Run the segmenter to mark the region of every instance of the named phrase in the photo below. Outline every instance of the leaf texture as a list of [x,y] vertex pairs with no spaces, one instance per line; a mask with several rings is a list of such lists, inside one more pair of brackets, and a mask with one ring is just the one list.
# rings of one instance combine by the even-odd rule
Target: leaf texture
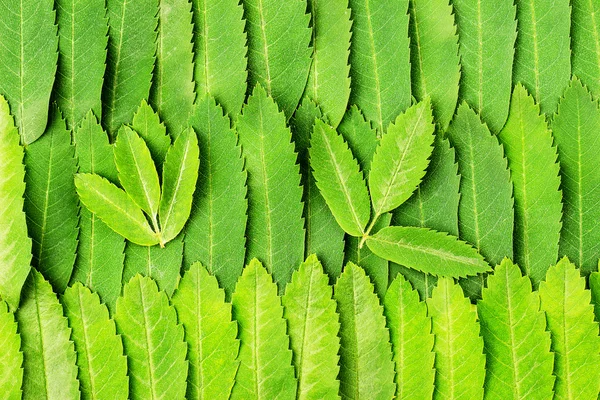
[[392,121],[403,111],[410,106],[411,100],[410,73],[410,45],[408,35],[409,18],[407,14],[408,0],[393,1],[377,0],[349,0],[352,13],[352,36],[350,57],[352,84],[350,103],[358,106],[377,131],[378,136],[382,135]]
[[19,134],[11,115],[7,101],[0,94],[0,161],[0,204],[4,204],[0,211],[0,271],[0,297],[8,303],[10,309],[14,311],[18,306],[22,287],[29,273],[32,256],[32,243],[27,232],[27,220],[24,212],[25,174],[25,168],[23,164],[24,150],[19,144]]
[[550,350],[550,336],[546,330],[546,321],[544,313],[540,309],[540,302],[538,294],[532,291],[530,279],[522,276],[518,267],[506,258],[495,270],[494,274],[488,277],[487,286],[482,292],[482,300],[478,302],[478,313],[487,357],[486,392],[486,399],[552,399],[552,390],[555,378],[552,374],[553,364],[553,356]]
[[0,77],[0,91],[10,104],[23,144],[30,144],[43,134],[47,125],[51,92],[57,67],[58,51],[58,40],[55,19],[54,2],[50,0],[38,1],[8,1],[0,3],[0,43],[4,44],[0,48]]
[[156,49],[158,9],[158,0],[107,0],[106,4],[109,21],[109,34],[106,73],[102,94],[103,108],[102,122],[109,134],[114,137],[122,124],[130,122],[134,112],[142,100],[149,96]]
[[568,84],[571,75],[570,52],[570,20],[571,8],[568,0],[526,0],[516,2],[517,8],[518,31],[514,64],[513,82],[523,84],[532,95],[543,113],[550,114],[556,111],[559,99]]
[[515,50],[514,46],[517,34],[516,7],[512,1],[453,0],[452,3],[455,14],[459,37],[459,50],[461,65],[461,78],[459,94],[460,98],[468,103],[481,117],[492,133],[498,133],[503,127],[508,115],[512,84],[513,61]]
[[334,287],[334,298],[338,304],[337,310],[340,318],[340,395],[345,399],[379,398],[384,399],[392,399],[396,391],[394,380],[394,366],[389,332],[385,325],[385,319],[382,307],[372,285],[363,269],[352,263],[348,263]]
[[260,84],[273,99],[289,119],[296,108],[304,91],[311,63],[311,56],[312,50],[309,46],[311,31],[309,27],[310,16],[306,14],[306,0],[291,0],[283,2],[276,0],[243,0],[244,12],[248,42],[248,75],[249,89],[253,90],[254,85]]
[[581,277],[577,268],[565,257],[547,271],[546,280],[540,284],[539,292],[541,301],[541,309],[545,311],[548,325],[552,340],[552,350],[554,354],[554,374],[556,378],[554,389],[555,399],[597,399],[600,392],[600,370],[594,367],[600,363],[600,338],[598,334],[598,323],[594,321],[594,311],[591,301],[591,293],[586,288],[585,278]]
[[451,120],[455,110],[458,97],[460,76],[461,76],[458,51],[458,40],[452,7],[447,0],[410,0],[409,10],[410,14],[411,62],[412,70],[411,74],[413,96],[420,100],[430,97],[436,122],[444,131]]
[[167,132],[165,124],[161,121],[159,116],[144,99],[133,116],[131,127],[145,142],[153,159],[158,171],[160,172],[167,152],[171,144],[171,140]]
[[91,109],[95,115],[100,116],[102,111],[102,103],[101,94],[106,64],[108,35],[108,20],[106,16],[105,0],[56,0],[56,9],[59,40],[58,44],[59,56],[54,93],[57,104],[62,111],[69,129],[74,129]]
[[287,321],[291,347],[294,354],[293,363],[296,369],[296,376],[298,380],[298,392],[297,399],[329,399],[338,398],[340,382],[337,380],[340,342],[338,334],[340,328],[338,315],[336,311],[336,303],[332,298],[332,288],[328,284],[329,278],[324,272],[321,264],[315,255],[310,255],[293,275],[291,282],[287,285],[285,293],[282,297],[282,303],[284,307],[284,316]]
[[435,375],[434,364],[435,355],[432,351],[434,344],[434,336],[431,331],[431,320],[427,314],[427,308],[425,303],[419,301],[419,294],[402,275],[398,274],[397,278],[391,283],[384,300],[384,312],[388,322],[396,373],[396,398],[400,399],[407,398],[432,398],[434,389],[434,379]]
[[33,266],[47,278],[57,292],[63,292],[67,286],[73,270],[76,254],[79,217],[79,206],[73,178],[77,168],[74,150],[71,141],[71,136],[58,109],[54,108],[51,121],[45,134],[39,140],[26,147],[25,158],[26,175],[25,208],[28,221],[28,229],[33,242]]
[[292,272],[303,261],[304,247],[304,240],[302,196],[302,190],[300,186],[300,173],[291,139],[291,133],[285,122],[285,115],[278,111],[276,103],[269,97],[261,86],[257,85],[237,121],[236,125],[248,175],[248,225],[246,234],[248,238],[246,260],[257,258],[264,261],[264,265],[273,275],[274,280],[281,288],[290,280]]
[[131,399],[181,399],[185,397],[188,368],[183,326],[177,323],[177,314],[164,292],[159,291],[154,281],[150,278],[137,275],[124,286],[123,294],[117,301],[115,319],[117,330],[122,337],[128,365]]
[[236,359],[239,348],[239,342],[236,338],[237,332],[237,324],[232,321],[231,303],[225,302],[225,292],[219,286],[216,278],[208,273],[207,269],[200,263],[194,263],[184,275],[172,299],[180,322],[185,328],[185,337],[188,347],[187,357],[189,364],[189,373],[187,381],[187,399],[223,399],[228,398],[231,392],[239,363]]
[[563,195],[563,210],[562,227],[559,245],[559,254],[567,256],[586,273],[595,270],[600,256],[600,212],[595,205],[600,197],[600,171],[593,166],[600,163],[600,157],[592,150],[600,144],[600,111],[597,101],[592,99],[591,95],[578,79],[574,78],[559,104],[558,111],[553,120],[552,125],[553,134],[559,155],[562,191]]
[[341,134],[359,163],[360,168],[366,175],[370,170],[371,163],[378,144],[377,132],[365,118],[361,110],[357,106],[352,105],[345,115],[337,130],[339,134]]
[[561,217],[562,213],[561,194],[559,190],[560,181],[556,150],[553,146],[551,135],[544,116],[540,114],[539,108],[523,86],[518,84],[514,89],[508,121],[499,135],[500,141],[504,146],[513,183],[513,191],[515,211],[514,246],[515,261],[532,280],[535,287],[542,280],[547,269],[556,262],[558,255],[558,245],[561,228]]
[[129,391],[127,373],[127,360],[123,353],[123,345],[120,338],[117,334],[114,321],[110,319],[107,307],[100,302],[100,297],[78,282],[71,287],[67,288],[61,299],[65,314],[68,319],[71,330],[71,338],[74,343],[77,356],[78,376],[83,399],[109,398],[127,400]]
[[191,5],[190,0],[159,0],[156,58],[150,95],[150,103],[154,106],[165,122],[170,132],[176,137],[183,131],[191,114],[195,97],[193,77],[194,69],[192,47],[193,30]]
[[23,355],[20,350],[21,338],[17,331],[17,324],[13,314],[9,310],[6,302],[0,300],[0,344],[3,350],[0,356],[0,391],[4,399],[20,399],[22,395],[23,371]]
[[71,331],[63,314],[63,310],[49,282],[45,280],[40,273],[33,268],[24,288],[21,304],[16,314],[24,359],[23,394],[22,398],[26,400],[31,399],[39,400],[44,399],[68,400],[80,398],[77,365],[73,342],[69,340]]
[[483,399],[484,393],[483,389],[486,359],[483,353],[483,341],[479,333],[480,329],[476,314],[472,308],[470,301],[464,295],[461,287],[449,278],[440,278],[427,303],[428,312],[432,322],[432,331],[435,335],[435,371],[436,369],[434,399],[464,398],[469,399]]
[[266,270],[258,260],[253,259],[245,268],[237,284],[232,299],[233,315],[239,326],[240,351],[238,357],[240,364],[231,396],[232,399],[269,399],[273,398],[290,399],[296,399],[297,385],[292,364],[292,353],[289,347],[289,338],[286,332],[286,324],[283,318],[283,309],[280,299],[277,294],[277,287]]
[[571,47],[572,45],[571,60],[572,74],[580,78],[585,85],[590,89],[594,96],[600,96],[600,22],[598,15],[600,15],[600,4],[587,0],[574,0],[570,2],[571,6]]

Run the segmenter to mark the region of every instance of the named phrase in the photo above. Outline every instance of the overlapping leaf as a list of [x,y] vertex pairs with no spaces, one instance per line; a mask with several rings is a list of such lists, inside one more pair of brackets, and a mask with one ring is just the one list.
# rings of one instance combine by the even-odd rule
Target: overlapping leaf
[[6,302],[0,300],[0,345],[3,350],[0,356],[0,392],[5,399],[20,399],[22,394],[21,389],[23,381],[23,355],[20,350],[21,339],[17,331],[17,325],[15,321],[13,313],[8,310],[8,306]]
[[167,132],[166,126],[161,121],[159,116],[144,99],[133,116],[131,127],[145,141],[159,173],[160,172],[167,152],[171,144],[171,140]]
[[598,33],[600,29],[600,21],[597,16],[600,15],[600,5],[596,2],[585,0],[574,0],[570,2],[571,6],[571,44],[572,48],[571,57],[571,61],[572,73],[583,81],[596,97],[600,95],[600,37]]
[[600,322],[600,273],[594,272],[589,275],[589,286],[591,293],[591,300],[595,310],[595,320]]

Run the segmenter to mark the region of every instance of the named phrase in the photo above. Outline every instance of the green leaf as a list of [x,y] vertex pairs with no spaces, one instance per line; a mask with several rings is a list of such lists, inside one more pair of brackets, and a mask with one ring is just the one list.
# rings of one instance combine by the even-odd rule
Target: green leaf
[[572,74],[580,78],[595,96],[600,96],[600,37],[598,34],[600,27],[600,21],[597,16],[600,15],[600,4],[587,0],[574,0],[570,2],[572,8],[571,23],[571,60]]
[[424,272],[440,276],[453,277],[462,277],[479,273],[491,271],[490,267],[476,250],[468,244],[451,235],[426,228],[392,226],[381,230],[366,240],[367,245],[372,252],[381,257],[402,265]]
[[159,208],[159,203],[161,199],[161,192],[158,173],[149,150],[144,140],[133,130],[124,125],[119,131],[114,148],[114,157],[120,183],[123,188],[136,205],[138,205],[144,212],[150,216],[154,230],[158,231],[158,224],[156,218]]
[[413,95],[420,101],[430,96],[436,121],[444,131],[450,122],[454,113],[458,97],[460,76],[461,76],[458,51],[458,40],[452,7],[447,0],[411,0],[409,8],[410,16],[411,58],[412,74],[411,73]]
[[0,3],[0,44],[0,61],[0,77],[0,92],[10,103],[23,144],[30,144],[42,135],[47,125],[50,98],[57,66],[58,53],[57,48],[58,44],[57,29],[55,22],[54,0],[41,0],[37,1],[13,1]]
[[77,365],[73,342],[69,340],[71,331],[63,314],[63,310],[49,282],[45,280],[40,273],[33,268],[24,288],[22,300],[19,308],[16,313],[16,319],[18,323],[24,360],[23,393],[23,400],[33,399],[38,400],[44,399],[69,400],[80,399]]
[[313,254],[308,258],[292,276],[291,282],[287,285],[285,293],[282,297],[282,303],[284,307],[284,316],[287,321],[296,374],[298,381],[298,399],[325,399],[338,398],[340,382],[336,379],[339,371],[338,360],[338,353],[340,346],[340,340],[338,334],[340,328],[338,316],[336,312],[336,303],[332,298],[332,288],[328,284],[329,279],[317,257]]
[[17,330],[17,324],[15,321],[13,313],[9,312],[7,303],[0,300],[0,340],[3,350],[0,356],[0,393],[2,393],[5,399],[20,399],[22,394],[23,372],[23,355],[20,350],[21,338]]
[[310,16],[306,14],[306,0],[291,0],[283,2],[279,0],[243,0],[244,12],[248,42],[248,80],[250,89],[259,84],[265,89],[268,95],[272,97],[288,118],[292,115],[298,104],[305,88],[310,67],[312,50],[309,46],[311,31],[309,27]]
[[14,311],[18,306],[22,287],[29,273],[32,256],[32,243],[27,232],[26,214],[23,212],[24,202],[23,196],[26,189],[24,181],[25,175],[25,169],[23,164],[24,150],[19,144],[19,134],[11,115],[7,101],[0,94],[0,160],[0,202],[3,206],[0,215],[0,265],[0,298],[7,302],[10,309]]
[[517,85],[514,89],[508,121],[499,135],[500,142],[504,145],[512,180],[515,212],[514,245],[514,253],[515,261],[532,280],[535,287],[543,279],[549,266],[555,264],[558,256],[562,211],[559,170],[556,149],[553,145],[551,133],[548,129],[545,117],[541,115],[538,106],[522,85]]
[[66,120],[68,129],[74,129],[91,109],[95,115],[100,116],[102,111],[101,93],[106,65],[108,34],[108,23],[104,0],[56,0],[56,9],[59,39],[58,48],[59,52],[58,65],[54,90],[56,101]]
[[499,132],[503,126],[508,115],[512,84],[513,61],[515,50],[514,46],[517,34],[516,7],[514,3],[509,1],[453,0],[452,3],[459,35],[459,50],[461,66],[460,98],[467,102],[481,117],[493,133]]
[[111,136],[115,136],[122,124],[130,122],[133,114],[141,101],[149,96],[156,49],[158,13],[158,0],[107,0],[107,10],[109,21],[109,34],[107,64],[103,92],[103,124]]
[[390,343],[390,337],[381,305],[372,285],[365,273],[361,268],[352,263],[348,263],[334,287],[334,297],[338,304],[338,311],[340,318],[340,393],[343,399],[392,399],[397,388],[394,382],[394,364],[392,360],[392,351]]
[[195,64],[194,77],[199,101],[206,93],[215,98],[228,114],[233,117],[239,113],[245,98],[246,90],[247,70],[245,22],[243,18],[243,8],[238,0],[192,0],[194,29],[194,60]]
[[177,323],[177,315],[175,309],[170,305],[166,294],[158,289],[154,281],[150,278],[137,275],[123,287],[123,294],[117,301],[115,319],[117,330],[122,337],[127,360],[131,399],[180,399],[185,397],[188,366],[186,359],[186,346],[183,326]]
[[190,122],[198,136],[200,151],[200,164],[199,177],[189,220],[185,228],[184,264],[189,267],[194,261],[199,261],[213,273],[229,299],[234,290],[235,284],[243,269],[245,256],[245,235],[248,205],[246,183],[247,175],[244,169],[241,151],[235,132],[230,128],[230,121],[212,97],[203,95],[197,104]]
[[79,205],[74,183],[74,175],[77,169],[77,164],[71,140],[71,135],[58,108],[53,107],[51,121],[44,135],[26,148],[25,157],[26,174],[25,209],[28,221],[28,230],[33,242],[33,266],[48,279],[56,291],[62,293],[67,286],[73,270],[76,254],[79,217]]
[[483,351],[484,344],[480,334],[480,329],[476,313],[473,309],[469,300],[464,295],[461,287],[449,278],[440,278],[436,286],[433,290],[431,298],[427,298],[427,308],[432,321],[432,331],[435,335],[435,367],[436,373],[434,398],[439,399],[461,398],[470,399],[483,399],[484,392],[483,388],[485,375],[485,367],[486,361]]
[[171,144],[171,139],[167,133],[166,126],[161,121],[159,116],[145,100],[142,101],[133,117],[131,128],[145,141],[154,162],[157,167],[162,167],[166,154]]
[[600,273],[594,272],[589,275],[589,286],[591,293],[591,301],[594,306],[595,310],[595,320],[600,322]]
[[400,273],[391,284],[384,299],[384,312],[388,322],[396,373],[396,398],[401,399],[417,398],[421,399],[432,398],[434,387],[434,360],[435,356],[433,352],[434,336],[431,332],[431,320],[427,314],[427,308],[424,302],[419,302],[419,295],[402,275]]
[[350,102],[358,106],[373,125],[380,137],[387,128],[387,125],[411,104],[410,75],[410,45],[408,35],[409,18],[407,14],[408,0],[390,1],[349,0],[353,21],[350,59],[351,63],[352,88]]
[[310,160],[317,186],[339,225],[349,234],[353,236],[362,236],[370,217],[370,207],[369,196],[365,180],[357,162],[343,137],[331,127],[318,119],[315,123],[313,133],[311,137]]
[[162,195],[160,201],[159,215],[161,230],[161,244],[170,241],[180,233],[190,215],[194,193],[198,177],[199,163],[199,151],[197,135],[192,128],[188,129],[181,133],[167,153],[163,167],[162,184]]
[[594,167],[600,163],[600,157],[592,150],[600,145],[600,111],[597,101],[592,99],[591,95],[578,79],[574,78],[559,104],[558,111],[553,120],[552,125],[553,136],[558,149],[561,177],[561,187],[563,195],[563,210],[562,227],[559,245],[559,254],[567,256],[586,273],[595,270],[600,256],[600,211],[596,207],[600,194],[600,171]]
[[370,122],[366,121],[359,107],[352,105],[345,115],[337,130],[344,138],[353,154],[356,158],[362,171],[367,175],[370,170],[372,160],[378,144],[377,131],[371,127]]
[[83,399],[107,398],[124,400],[128,398],[127,360],[123,353],[121,338],[117,335],[114,321],[110,319],[107,307],[101,303],[98,295],[92,292],[80,283],[76,283],[74,286],[67,288],[61,300],[72,331],[71,335],[77,355],[78,376]]
[[297,384],[292,363],[292,353],[289,347],[289,338],[286,332],[286,323],[283,317],[283,309],[280,298],[277,294],[277,287],[273,282],[272,278],[258,260],[253,259],[245,268],[237,284],[232,299],[233,315],[239,326],[240,351],[238,357],[240,364],[231,396],[232,399],[270,399],[275,398],[292,399],[296,398]]
[[193,30],[191,4],[189,0],[159,0],[158,17],[158,31],[155,67],[153,73],[153,80],[150,92],[150,102],[162,117],[171,133],[176,137],[183,131],[191,114],[195,97],[193,77],[194,70],[192,46]]
[[548,270],[545,281],[540,284],[539,291],[541,302],[541,309],[545,311],[549,330],[551,334],[552,343],[551,347],[555,357],[554,368],[554,374],[557,378],[554,388],[555,398],[571,398],[575,396],[579,399],[597,399],[600,392],[600,370],[596,367],[600,362],[600,340],[598,328],[598,323],[594,321],[594,309],[591,303],[591,293],[586,288],[585,278],[581,277],[578,269],[565,256],[559,263]]
[[189,364],[189,371],[187,389],[187,398],[208,399],[224,399],[228,398],[232,389],[239,364],[236,359],[239,348],[239,342],[236,338],[237,332],[237,324],[232,321],[231,303],[225,302],[225,293],[219,286],[216,278],[208,273],[205,267],[198,263],[193,263],[183,277],[172,299],[173,304],[177,312],[179,320],[183,325],[185,330],[185,338],[188,345],[187,357]]
[[291,139],[291,132],[286,126],[284,114],[278,111],[277,105],[266,93],[262,86],[257,85],[237,121],[236,125],[248,175],[248,226],[246,234],[248,238],[246,259],[258,258],[264,262],[265,266],[273,275],[274,280],[282,287],[290,280],[292,272],[303,260],[304,250],[304,233],[302,215],[302,190],[300,186],[300,173]]
[[487,359],[486,390],[486,398],[495,399],[552,399],[552,390],[555,378],[552,374],[553,364],[553,356],[550,350],[550,336],[546,330],[546,317],[540,309],[540,300],[537,292],[533,292],[529,278],[521,276],[520,269],[507,258],[495,270],[494,274],[488,277],[487,286],[482,292],[482,300],[478,302],[478,311]]
[[523,0],[516,3],[517,7],[518,33],[516,43],[516,50],[514,63],[513,82],[523,84],[533,96],[536,103],[540,105],[542,113],[550,114],[555,112],[560,98],[568,84],[571,73],[570,28],[571,30],[570,7],[570,2],[566,0],[547,1],[543,0]]
[[434,131],[433,117],[429,100],[416,104],[397,117],[394,123],[389,126],[387,133],[383,135],[373,157],[369,177],[369,188],[375,216],[394,210],[409,198],[423,179],[433,149]]
[[[79,281],[99,295],[101,299],[112,312],[116,304],[116,300],[120,293],[123,269],[125,241],[123,237],[111,229],[94,214],[85,207],[80,207],[80,216],[78,244],[74,269],[71,282]],[[79,172],[88,173],[96,173],[113,181],[117,181],[117,171],[114,162],[113,150],[108,141],[108,137],[91,111],[85,117],[72,134],[75,145],[75,152],[79,166]]]
[[152,278],[156,283],[160,290],[165,291],[168,296],[172,295],[177,286],[179,281],[183,255],[183,237],[179,237],[165,244],[164,248],[157,246],[140,246],[129,242],[125,250],[125,261],[122,280],[125,285],[131,278],[138,274]]
[[82,203],[103,222],[116,232],[132,242],[144,246],[152,246],[159,242],[157,235],[151,229],[142,211],[130,198],[124,191],[100,176],[93,174],[80,173],[75,176],[75,184]]

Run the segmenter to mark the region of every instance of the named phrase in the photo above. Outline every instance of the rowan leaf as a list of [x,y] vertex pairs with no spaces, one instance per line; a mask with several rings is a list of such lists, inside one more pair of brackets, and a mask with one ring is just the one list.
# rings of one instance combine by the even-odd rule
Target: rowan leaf
[[165,124],[161,121],[159,116],[144,99],[133,116],[131,127],[145,142],[151,154],[158,171],[160,172],[167,152],[171,144],[171,140],[168,134]]
[[5,399],[20,399],[22,395],[23,371],[23,355],[20,350],[21,338],[17,330],[17,325],[13,313],[9,311],[7,303],[0,300],[0,341],[3,351],[0,356],[0,391]]
[[337,130],[348,144],[348,146],[357,160],[363,173],[367,174],[370,170],[372,160],[378,144],[377,131],[371,127],[371,123],[366,120],[362,112],[357,106],[353,105],[349,109],[345,115]]
[[237,332],[237,324],[232,321],[231,303],[225,302],[225,292],[219,286],[216,278],[210,274],[202,264],[197,262],[192,264],[181,280],[172,300],[180,322],[185,328],[185,337],[188,347],[187,357],[189,364],[189,371],[187,387],[187,398],[208,399],[224,399],[229,397],[233,386],[239,363],[236,359],[240,344],[236,338]]
[[600,37],[597,32],[600,28],[600,20],[597,19],[600,12],[600,4],[591,1],[581,0],[574,0],[570,2],[571,8],[571,62],[572,74],[580,79],[590,90],[594,96],[600,96]]
[[186,390],[186,379],[188,371],[188,364],[186,360],[186,346],[183,326],[177,323],[177,315],[175,309],[170,305],[166,294],[158,289],[154,281],[150,278],[137,275],[124,286],[122,295],[117,301],[115,319],[117,330],[122,337],[127,360],[131,399],[168,398],[173,399],[184,398]]
[[100,297],[78,282],[66,289],[61,301],[71,329],[71,338],[74,343],[77,356],[78,376],[83,399],[109,398],[114,399],[127,399],[129,390],[127,372],[127,360],[123,353],[123,345],[121,339],[117,334],[114,321],[110,319],[107,307],[100,302]]
[[274,398],[295,399],[297,391],[297,382],[292,364],[292,352],[289,347],[289,338],[286,332],[286,323],[283,317],[283,309],[280,298],[277,294],[277,286],[273,281],[271,276],[258,260],[253,259],[245,268],[237,284],[232,299],[233,315],[239,326],[240,352],[238,358],[240,363],[232,393],[230,399],[269,399]]

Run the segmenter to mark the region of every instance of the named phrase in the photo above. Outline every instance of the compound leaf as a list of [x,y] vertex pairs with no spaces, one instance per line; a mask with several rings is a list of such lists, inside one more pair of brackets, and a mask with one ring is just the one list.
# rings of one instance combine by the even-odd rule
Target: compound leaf
[[9,311],[7,303],[0,300],[0,343],[3,350],[0,356],[0,391],[5,399],[20,399],[22,395],[23,371],[23,355],[20,350],[21,344],[21,338],[17,330],[17,325],[13,313]]

